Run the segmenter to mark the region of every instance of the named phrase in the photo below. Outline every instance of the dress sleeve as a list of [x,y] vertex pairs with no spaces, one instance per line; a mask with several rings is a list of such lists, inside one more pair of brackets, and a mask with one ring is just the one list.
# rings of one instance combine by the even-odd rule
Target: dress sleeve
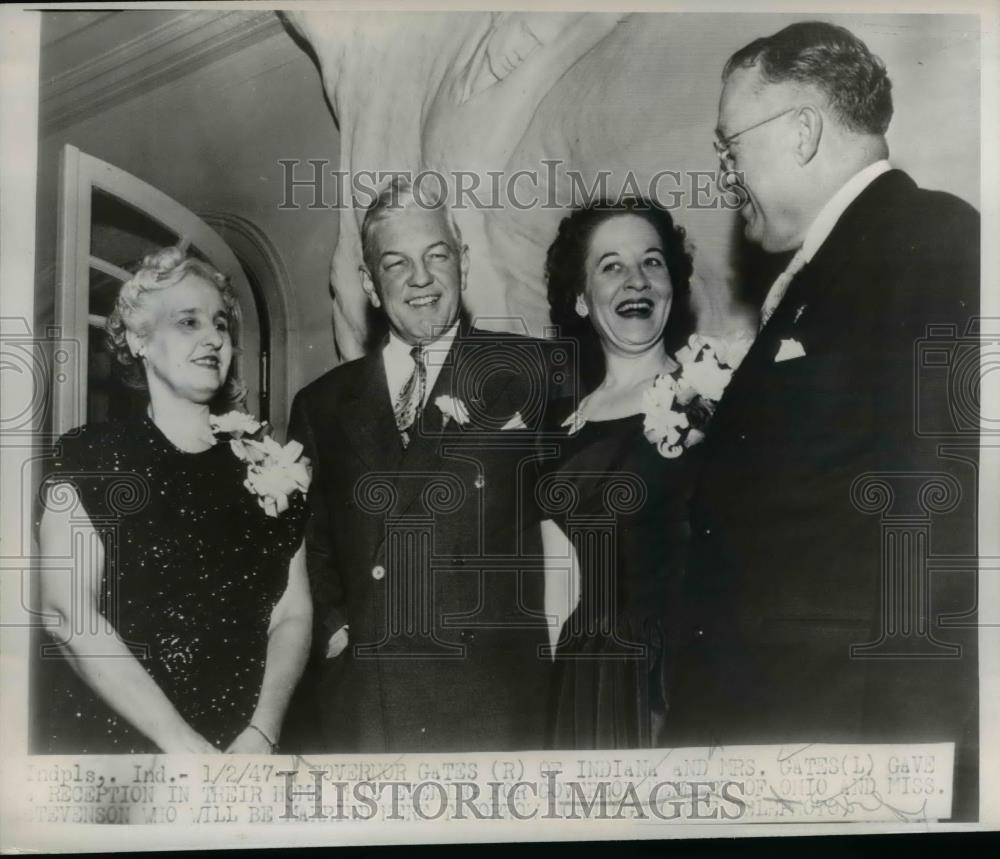
[[37,523],[46,509],[61,509],[68,501],[67,493],[59,487],[70,486],[75,490],[91,520],[107,514],[105,499],[109,467],[103,460],[109,441],[101,438],[101,433],[85,426],[70,431],[59,438],[43,461],[43,478],[39,490]]

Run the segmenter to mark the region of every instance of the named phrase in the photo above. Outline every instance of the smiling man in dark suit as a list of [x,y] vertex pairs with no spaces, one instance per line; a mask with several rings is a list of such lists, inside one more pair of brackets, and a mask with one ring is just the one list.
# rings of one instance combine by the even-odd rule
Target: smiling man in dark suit
[[542,377],[534,340],[472,329],[461,317],[461,296],[468,272],[468,252],[447,206],[398,180],[381,192],[363,221],[363,286],[374,308],[383,313],[390,329],[384,344],[366,356],[337,367],[298,393],[292,411],[289,434],[301,442],[314,467],[307,555],[318,624],[315,636],[316,659],[298,703],[312,694],[323,731],[309,751],[364,752],[432,752],[540,747],[549,664],[540,650],[547,640],[543,608],[543,577],[523,559],[539,552],[536,529],[523,529],[521,476],[531,473],[532,433],[544,405]]
[[[770,252],[787,252],[791,259],[763,302],[760,334],[730,383],[705,440],[705,467],[692,506],[694,541],[681,650],[669,716],[672,740],[679,745],[822,742],[956,742],[956,810],[965,815],[974,807],[977,712],[976,636],[974,627],[975,581],[971,574],[929,575],[929,556],[975,555],[977,430],[958,438],[950,454],[938,453],[940,440],[917,433],[917,414],[947,418],[955,404],[953,389],[922,385],[916,355],[928,333],[947,331],[954,346],[979,310],[979,214],[949,194],[920,190],[907,174],[890,166],[885,135],[892,113],[891,85],[883,64],[850,31],[824,23],[798,23],[734,53],[724,70],[715,146],[732,189],[742,196],[746,237]],[[940,624],[942,613],[964,615],[959,626]]]

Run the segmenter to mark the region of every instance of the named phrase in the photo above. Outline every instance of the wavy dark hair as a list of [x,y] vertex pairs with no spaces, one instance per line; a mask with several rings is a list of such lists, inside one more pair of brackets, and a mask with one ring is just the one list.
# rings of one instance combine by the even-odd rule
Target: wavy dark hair
[[674,220],[665,208],[644,197],[617,201],[598,200],[575,210],[561,221],[556,238],[547,251],[545,270],[550,317],[560,336],[576,339],[579,350],[579,376],[583,391],[594,390],[603,379],[605,371],[603,351],[596,331],[589,317],[582,318],[575,312],[577,297],[583,293],[586,281],[585,262],[591,239],[597,228],[610,219],[625,215],[640,217],[652,226],[660,238],[673,291],[669,316],[666,323],[662,340],[665,350],[672,352],[684,345],[695,328],[695,318],[691,305],[690,283],[693,270],[693,259],[687,247],[685,231]]
[[209,405],[215,413],[241,407],[248,391],[237,374],[237,362],[240,322],[239,304],[229,278],[204,261],[187,255],[181,247],[167,247],[145,257],[130,280],[122,284],[113,309],[106,322],[108,348],[119,364],[122,381],[130,388],[148,392],[145,370],[141,360],[132,354],[127,341],[129,331],[145,337],[149,332],[152,320],[149,304],[150,297],[181,282],[187,276],[197,276],[214,286],[219,292],[229,327],[234,356],[227,378]]

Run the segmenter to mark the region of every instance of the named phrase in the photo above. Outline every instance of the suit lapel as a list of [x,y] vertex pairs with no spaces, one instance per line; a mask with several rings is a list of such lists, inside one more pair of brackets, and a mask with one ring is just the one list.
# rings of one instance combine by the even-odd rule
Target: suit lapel
[[364,359],[355,378],[355,383],[338,417],[351,444],[364,464],[373,471],[393,471],[397,468],[402,451],[399,433],[394,418],[387,383],[382,349],[379,348]]
[[793,337],[800,312],[814,314],[821,311],[826,325],[850,324],[838,318],[835,312],[839,299],[830,286],[844,267],[858,258],[861,249],[871,235],[878,233],[885,213],[892,208],[886,205],[887,198],[915,185],[903,171],[891,170],[878,177],[849,205],[817,252],[792,281],[782,301],[765,327],[759,334],[731,381],[712,424],[719,428],[709,436],[724,435],[728,420],[738,414],[745,398],[755,396],[760,375],[770,371],[782,339]]
[[[787,334],[797,320],[799,309],[805,307],[804,312],[809,312],[810,305],[823,304],[826,311],[836,308],[840,301],[839,289],[831,286],[845,267],[859,260],[871,236],[880,234],[884,220],[893,207],[888,204],[891,197],[916,186],[903,171],[890,170],[873,180],[845,210],[813,258],[792,282],[786,295],[777,312],[771,340],[775,342],[775,335]],[[828,324],[841,324],[841,320],[829,317]],[[767,334],[770,326],[766,326],[763,334]]]

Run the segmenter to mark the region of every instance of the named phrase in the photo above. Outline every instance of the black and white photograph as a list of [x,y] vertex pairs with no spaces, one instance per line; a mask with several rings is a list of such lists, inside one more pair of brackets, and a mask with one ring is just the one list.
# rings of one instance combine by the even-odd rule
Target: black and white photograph
[[52,852],[257,846],[701,838],[995,830],[1000,823],[1000,537],[1000,384],[1000,210],[1000,8],[996,3],[746,4],[393,5],[232,3],[11,6],[0,12],[0,267],[2,535],[0,542],[0,849]]

